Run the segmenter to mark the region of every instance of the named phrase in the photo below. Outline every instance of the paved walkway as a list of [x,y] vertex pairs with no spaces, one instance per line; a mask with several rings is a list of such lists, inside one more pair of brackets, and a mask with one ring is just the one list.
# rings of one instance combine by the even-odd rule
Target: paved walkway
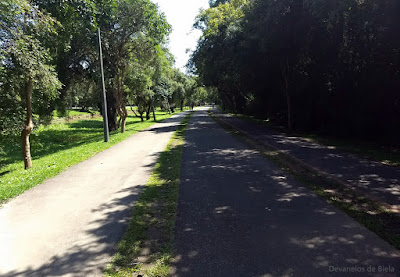
[[149,129],[135,134],[126,140],[67,170],[61,174],[26,192],[0,208],[0,276],[102,276],[102,272],[114,253],[116,245],[124,233],[134,205],[154,166],[157,158],[164,149],[178,124],[186,113],[176,115],[165,121],[154,125]]
[[236,138],[223,130],[204,111],[200,111],[192,116],[186,135],[186,144],[184,148],[179,201],[175,235],[175,256],[172,276],[188,276],[192,277],[217,276],[237,277],[256,276],[317,276],[400,276],[400,253],[387,243],[290,177],[268,160],[247,147]]
[[376,199],[391,206],[395,210],[400,211],[400,167],[391,166],[365,159],[353,154],[346,153],[331,146],[327,146],[316,143],[304,138],[293,136],[289,136],[275,131],[263,125],[247,121],[221,113],[214,108],[214,112],[222,119],[229,124],[249,134],[253,137],[265,142],[279,149],[283,150],[288,154],[316,168],[350,184],[350,185],[368,195],[372,195]]

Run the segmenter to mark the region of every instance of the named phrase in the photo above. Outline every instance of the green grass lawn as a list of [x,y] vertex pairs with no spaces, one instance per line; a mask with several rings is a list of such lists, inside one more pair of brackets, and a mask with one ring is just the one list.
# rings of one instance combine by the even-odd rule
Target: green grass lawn
[[[106,267],[105,276],[115,277],[120,276],[140,276],[159,277],[168,276],[170,267],[170,263],[173,257],[172,242],[173,244],[173,232],[175,224],[178,197],[179,191],[182,151],[186,129],[192,113],[189,113],[181,123],[170,140],[166,148],[161,154],[153,171],[144,189],[135,205],[129,226],[124,236],[117,247],[117,252],[114,256],[113,261]],[[151,253],[144,255],[142,251],[145,247],[149,247]]]
[[65,123],[72,121],[74,121],[84,119],[91,119],[94,117],[99,117],[100,115],[99,111],[94,110],[90,110],[91,113],[87,112],[82,112],[78,110],[74,109],[68,109],[65,114],[62,114],[57,111],[53,111],[53,117],[51,122],[54,124],[58,124]]
[[[71,110],[67,110],[65,116],[66,114],[66,117],[73,117],[85,115],[90,115],[90,113],[86,112],[82,112],[78,110],[74,109],[69,109]],[[53,110],[53,118],[62,118],[64,117],[63,115],[59,113],[55,110],[54,112]],[[92,111],[94,110],[90,111],[95,114],[99,114],[99,112],[97,111]]]
[[[96,118],[88,120],[81,120],[69,123],[52,124],[47,126],[40,126],[34,130],[31,136],[31,153],[33,160],[33,168],[29,170],[24,170],[21,149],[20,137],[0,137],[0,204],[43,182],[43,181],[60,173],[69,167],[89,158],[99,152],[108,148],[125,139],[131,135],[150,126],[156,122],[152,120],[141,122],[139,118],[130,115],[127,120],[125,133],[121,134],[119,130],[110,133],[110,143],[104,143],[103,128],[102,118]],[[164,120],[172,115],[162,112],[156,112],[157,121]]]

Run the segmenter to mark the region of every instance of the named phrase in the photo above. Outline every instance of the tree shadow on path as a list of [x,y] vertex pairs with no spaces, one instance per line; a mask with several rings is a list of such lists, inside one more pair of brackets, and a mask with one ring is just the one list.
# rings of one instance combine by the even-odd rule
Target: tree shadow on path
[[74,245],[62,256],[54,256],[45,264],[39,268],[29,268],[8,273],[4,277],[31,276],[62,276],[66,275],[73,276],[101,276],[104,268],[98,265],[106,265],[114,254],[116,245],[121,239],[128,225],[134,203],[138,200],[140,193],[144,186],[135,186],[115,193],[113,199],[108,203],[103,204],[92,210],[92,212],[98,219],[94,220],[87,226],[85,226],[85,234],[81,237],[76,238]]
[[[180,194],[175,233],[175,257],[171,276],[343,276],[347,270],[347,276],[398,276],[400,272],[400,253],[380,238],[331,205],[282,171],[255,151],[249,149],[236,139],[223,131],[204,114],[196,116],[194,122],[187,131],[186,144],[183,153]],[[368,268],[375,269],[374,273],[368,272]]]

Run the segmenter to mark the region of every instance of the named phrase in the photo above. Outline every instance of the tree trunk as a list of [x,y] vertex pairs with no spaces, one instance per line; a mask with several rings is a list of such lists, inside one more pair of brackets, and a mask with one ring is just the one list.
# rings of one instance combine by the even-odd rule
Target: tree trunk
[[121,129],[121,133],[124,133],[126,129],[126,116],[122,118]]
[[287,109],[287,127],[290,133],[292,130],[292,123],[291,106],[291,99],[289,89],[289,81],[287,76],[284,76],[284,91],[286,99]]
[[180,110],[183,111],[183,106],[184,102],[183,98],[180,102]]
[[233,95],[231,100],[233,105],[233,110],[234,114],[238,114],[238,112],[236,100],[235,96]]
[[152,108],[151,103],[148,107],[147,111],[146,112],[146,120],[149,120],[151,118],[150,114],[151,110],[151,106]]
[[[126,107],[127,106],[123,105],[120,107],[120,111],[121,127],[121,133],[124,133],[126,129],[126,121],[128,114],[127,109],[126,111]],[[124,102],[123,103],[124,105]]]
[[154,121],[156,121],[155,109],[154,108],[154,102],[152,105],[152,109],[153,117]]
[[169,113],[171,113],[171,108],[168,100],[166,100],[167,105]]
[[291,100],[290,95],[288,90],[286,90],[286,94],[287,110],[287,115],[288,119],[287,117],[288,123],[287,121],[288,126],[288,130],[291,131],[292,131],[292,123],[291,106]]
[[32,78],[29,77],[26,81],[25,86],[26,107],[27,111],[27,117],[26,122],[24,128],[21,133],[22,147],[22,151],[24,162],[25,169],[33,168],[32,167],[32,160],[30,150],[30,143],[29,138],[30,134],[33,129],[34,125],[33,123],[32,108],[32,99],[33,83]]
[[122,69],[116,76],[116,84],[117,82],[116,91],[116,102],[117,110],[119,117],[119,121],[121,125],[121,133],[124,133],[126,129],[126,119],[128,115],[128,113],[126,109],[126,105],[123,96],[123,79],[124,73]]
[[289,87],[290,69],[288,60],[286,59],[284,63],[281,65],[281,69],[283,80],[283,89],[285,94],[287,107],[287,127],[289,132],[293,131],[292,130],[292,117],[291,110],[292,112],[291,101],[290,92]]
[[[126,130],[126,121],[128,114],[127,109],[126,111],[126,107],[127,106],[123,105],[121,107],[120,105],[119,111],[121,123],[121,133],[124,133]],[[123,103],[124,105],[124,102]]]
[[108,93],[109,90],[107,90],[107,99],[106,97],[107,103],[107,113],[109,130],[110,132],[118,129],[117,121],[117,115],[116,104],[116,100],[113,93]]

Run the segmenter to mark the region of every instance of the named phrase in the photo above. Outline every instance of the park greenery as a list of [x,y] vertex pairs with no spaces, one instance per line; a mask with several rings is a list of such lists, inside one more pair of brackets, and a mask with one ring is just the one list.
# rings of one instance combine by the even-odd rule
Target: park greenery
[[[394,0],[375,1],[281,0],[210,0],[210,8],[200,11],[193,26],[204,31],[188,64],[192,74],[185,74],[174,67],[174,58],[168,49],[168,37],[171,27],[157,5],[147,0],[4,0],[0,4],[0,155],[22,153],[25,169],[32,167],[30,134],[37,134],[57,116],[69,116],[71,107],[79,107],[80,111],[92,114],[101,112],[101,86],[97,29],[102,35],[108,122],[110,131],[126,132],[130,111],[141,121],[156,119],[157,108],[173,113],[192,103],[218,102],[223,109],[265,119],[271,124],[285,126],[290,130],[346,137],[375,139],[398,147],[400,132],[400,26],[400,3]],[[42,144],[32,144],[32,153],[40,159]],[[5,178],[6,161],[1,160],[0,169]]]
[[[316,0],[210,0],[210,8],[200,11],[193,26],[203,32],[188,64],[191,75],[174,68],[174,58],[168,48],[168,38],[171,28],[165,16],[151,0],[0,0],[0,205],[29,189],[159,121],[192,104],[216,101],[223,109],[243,117],[256,117],[274,126],[285,126],[288,130],[333,136],[369,139],[399,147],[400,124],[400,2],[395,0],[346,0],[340,1]],[[172,254],[172,242],[184,135],[190,117],[190,113],[177,129],[158,162],[135,207],[128,231],[118,246],[116,255],[106,271],[107,276],[127,276],[138,272],[152,276],[168,276]],[[399,236],[387,228],[395,217],[368,200],[361,199],[332,181],[296,171],[297,164],[284,155],[260,151],[288,172],[399,248]],[[97,29],[102,35],[106,96],[110,143],[103,143],[103,137],[100,66]],[[140,248],[150,241],[149,228],[157,228],[161,231],[152,246],[151,268],[144,268],[140,263]],[[340,201],[326,191],[334,189],[344,196],[346,201]],[[384,214],[377,220],[372,218],[367,209]]]
[[[3,151],[0,152],[0,161],[2,165],[0,169],[0,205],[12,198],[37,185],[48,179],[57,175],[69,167],[79,163],[112,146],[122,141],[132,135],[156,123],[152,120],[146,121],[142,121],[131,113],[127,118],[127,125],[125,133],[122,133],[117,130],[110,132],[110,139],[108,143],[103,143],[103,126],[102,119],[98,117],[91,119],[72,120],[68,122],[55,123],[47,126],[43,125],[37,126],[31,135],[32,149],[32,155],[34,158],[35,166],[29,170],[24,169],[20,151],[20,142],[13,136],[8,136],[2,140]],[[173,114],[156,109],[156,114],[158,122],[170,117]]]
[[[130,222],[126,232],[117,247],[117,251],[112,261],[107,267],[105,274],[106,277],[117,276],[156,276],[158,277],[169,276],[170,270],[170,264],[173,258],[173,236],[177,210],[180,180],[180,175],[185,133],[192,113],[189,113],[180,124],[170,140],[164,151],[162,152],[152,173],[139,199],[135,204]],[[144,247],[150,248],[150,254],[144,256],[142,251]],[[151,232],[151,230],[157,230],[157,232]]]
[[400,1],[393,0],[373,1],[346,0],[342,1],[314,0],[240,0],[222,1],[210,1],[210,8],[200,12],[193,27],[204,31],[197,48],[192,54],[189,64],[193,72],[199,76],[204,85],[217,91],[222,108],[237,113],[246,114],[269,120],[272,124],[284,126],[293,131],[318,133],[331,136],[369,139],[398,146],[400,134]]
[[67,115],[66,111],[75,106],[84,111],[96,110],[101,111],[101,84],[97,29],[101,30],[105,76],[106,96],[109,130],[125,132],[128,116],[127,106],[134,106],[133,113],[143,121],[152,117],[156,120],[155,108],[160,107],[173,113],[176,108],[183,109],[184,105],[204,101],[208,94],[195,76],[189,76],[174,68],[174,58],[168,49],[168,38],[171,28],[164,15],[155,4],[148,0],[5,0],[0,2],[0,120],[1,146],[5,147],[3,140],[8,140],[10,136],[21,142],[25,170],[32,167],[30,136],[37,127],[51,123],[54,113]]

